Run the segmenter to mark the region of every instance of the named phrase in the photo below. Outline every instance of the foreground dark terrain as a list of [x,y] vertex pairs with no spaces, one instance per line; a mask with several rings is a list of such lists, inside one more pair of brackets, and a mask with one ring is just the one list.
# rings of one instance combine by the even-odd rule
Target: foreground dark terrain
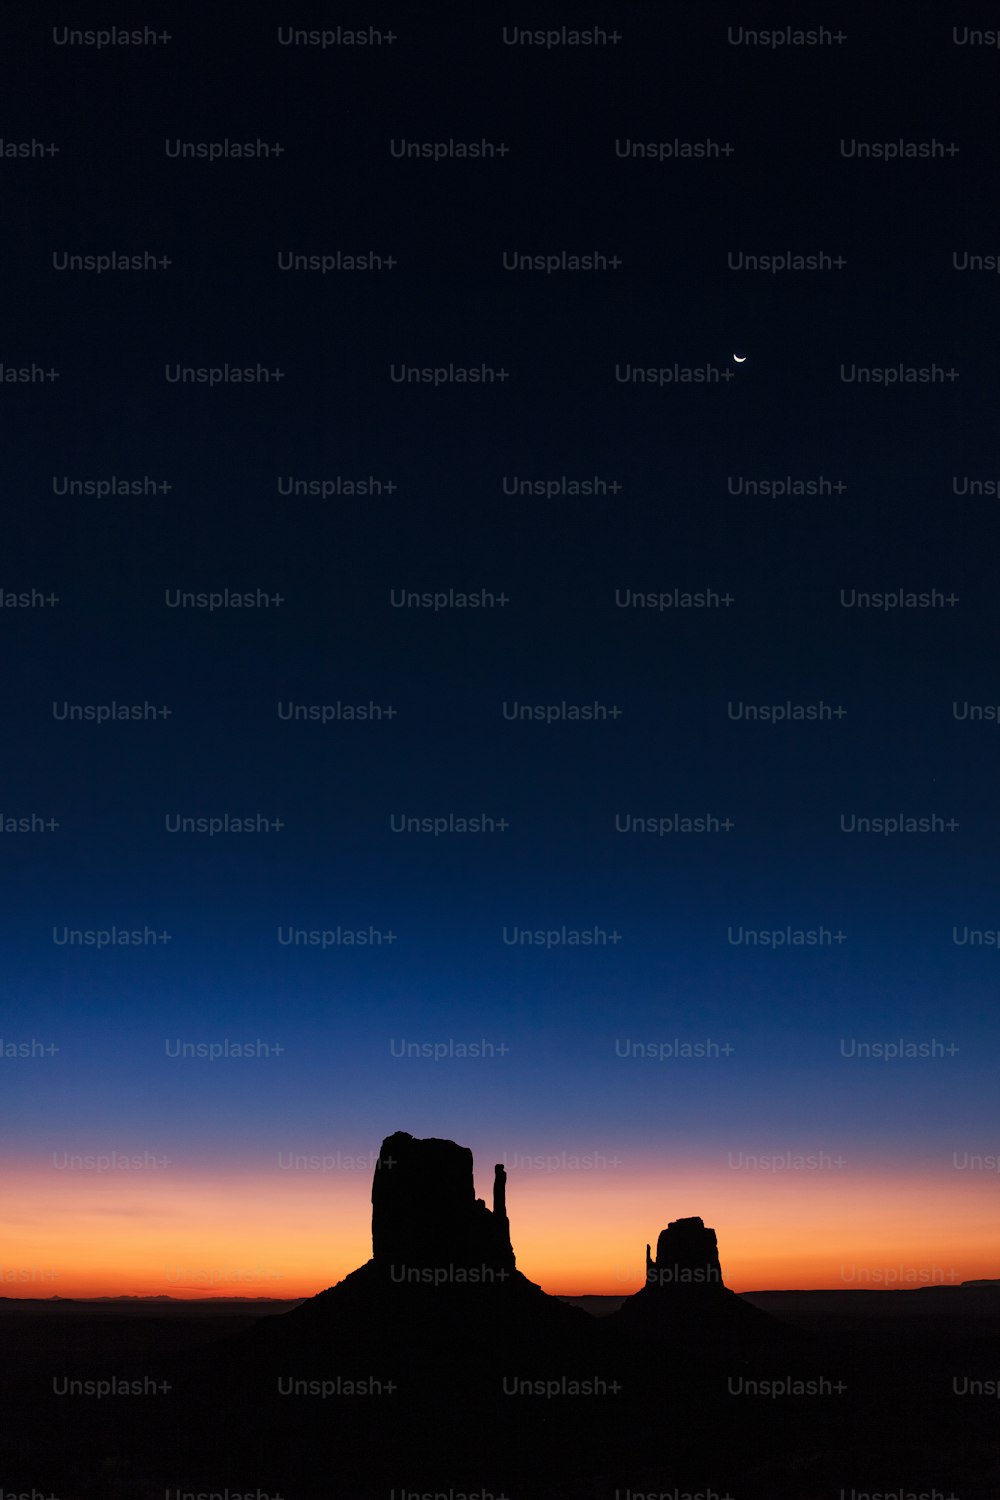
[[[486,1310],[452,1289],[423,1289],[410,1319],[424,1346],[418,1355],[394,1336],[390,1303],[372,1323],[346,1297],[348,1282],[304,1305],[172,1303],[149,1313],[144,1305],[4,1303],[0,1320],[1,1464],[5,1492],[37,1491],[67,1500],[212,1491],[286,1496],[401,1496],[402,1491],[613,1497],[616,1490],[839,1498],[839,1491],[957,1494],[963,1500],[994,1500],[1000,1493],[1000,1443],[995,1395],[954,1395],[953,1380],[996,1381],[1000,1365],[1000,1291],[953,1288],[876,1292],[762,1293],[752,1299],[801,1336],[790,1345],[775,1329],[774,1346],[749,1350],[629,1344],[586,1315],[567,1323],[564,1337],[516,1354]],[[594,1396],[503,1396],[499,1386],[504,1373],[543,1379],[604,1377],[622,1390]],[[169,1382],[166,1394],[108,1398],[57,1396],[52,1379],[112,1377]],[[278,1377],[337,1378],[396,1382],[398,1390],[380,1395],[278,1396]],[[790,1377],[844,1382],[841,1395],[730,1395],[729,1381]]]

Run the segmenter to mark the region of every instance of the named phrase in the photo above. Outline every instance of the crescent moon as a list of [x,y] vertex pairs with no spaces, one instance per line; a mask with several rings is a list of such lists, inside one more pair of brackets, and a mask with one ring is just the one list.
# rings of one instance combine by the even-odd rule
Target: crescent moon
[[742,363],[746,361],[747,356],[745,355],[734,354],[733,357],[734,361],[738,363]]

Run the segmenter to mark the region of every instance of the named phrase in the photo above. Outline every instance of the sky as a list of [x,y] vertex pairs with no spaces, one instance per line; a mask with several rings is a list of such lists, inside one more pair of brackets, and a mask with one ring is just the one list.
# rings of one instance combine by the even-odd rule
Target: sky
[[[550,1292],[616,1294],[639,1287],[645,1247],[671,1219],[697,1213],[717,1230],[726,1282],[736,1289],[923,1284],[997,1275],[997,711],[995,270],[992,180],[997,149],[983,108],[996,57],[924,5],[905,27],[846,7],[825,22],[843,41],[754,45],[735,11],[685,16],[628,4],[578,7],[573,25],[601,27],[618,42],[508,42],[521,19],[494,7],[446,20],[380,11],[377,42],[285,45],[267,7],[209,17],[163,6],[143,44],[60,41],[69,11],[5,22],[3,371],[2,412],[4,731],[1,746],[0,1272],[7,1295],[312,1295],[368,1258],[371,1172],[382,1138],[400,1129],[470,1145],[484,1198],[502,1159],[517,1264]],[[280,155],[208,160],[181,151],[229,141],[280,144]],[[281,371],[280,381],[179,380],[178,371]],[[70,256],[138,255],[146,269],[71,269]],[[860,145],[904,143],[937,156],[864,156]],[[282,270],[289,256],[328,256],[328,270]],[[454,144],[486,141],[504,154],[456,158]],[[683,156],[677,144],[709,141],[719,155]]]

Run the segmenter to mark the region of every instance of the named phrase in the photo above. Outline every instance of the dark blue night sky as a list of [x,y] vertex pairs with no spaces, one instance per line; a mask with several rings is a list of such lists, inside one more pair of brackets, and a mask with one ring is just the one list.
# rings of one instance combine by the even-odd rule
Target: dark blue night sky
[[[10,228],[0,254],[7,295],[0,365],[59,369],[58,381],[0,382],[4,446],[2,841],[3,1042],[56,1044],[57,1054],[4,1056],[3,1127],[12,1254],[54,1266],[68,1291],[164,1290],[144,1217],[198,1245],[198,1183],[236,1207],[201,1224],[206,1261],[232,1255],[247,1175],[291,1294],[322,1287],[331,1245],[364,1240],[367,1180],[336,1184],[322,1243],[303,1255],[277,1152],[371,1151],[396,1128],[462,1140],[486,1166],[506,1153],[605,1151],[618,1168],[510,1183],[537,1279],[554,1289],[613,1290],[612,1254],[633,1254],[680,1192],[731,1225],[733,1284],[834,1284],[845,1254],[872,1266],[895,1243],[905,1264],[991,1275],[996,1180],[955,1163],[996,1149],[998,644],[994,558],[996,479],[995,278],[956,269],[952,256],[994,249],[993,199],[981,189],[996,154],[976,95],[993,60],[953,44],[947,19],[919,12],[905,38],[868,16],[855,48],[788,59],[726,44],[727,18],[620,7],[627,46],[575,54],[508,47],[481,21],[381,16],[399,41],[350,53],[277,46],[274,20],[176,19],[172,46],[125,57],[52,46],[46,28],[22,22],[3,138],[60,142],[55,157],[0,160]],[[53,1171],[53,1154],[147,1150],[171,1156],[173,1173],[102,1174],[96,1220],[86,1174]],[[766,1209],[727,1153],[842,1151],[841,1173],[771,1172]],[[172,158],[165,141],[280,141],[280,158],[210,162]],[[867,161],[843,154],[843,140],[958,142],[960,152],[934,160]],[[504,141],[503,158],[432,161],[395,158],[390,141]],[[101,274],[55,270],[53,254],[165,254],[168,269]],[[615,142],[730,141],[735,152],[712,160],[626,159]],[[511,252],[616,255],[609,271],[505,272]],[[737,253],[839,255],[842,269],[773,273],[729,269]],[[382,271],[280,271],[279,254],[391,254]],[[211,386],[169,379],[175,367],[281,369],[281,381]],[[400,366],[506,370],[504,380],[435,386],[393,379]],[[383,719],[288,722],[279,704],[392,706]],[[710,1039],[733,1049],[720,1058],[624,1058],[615,1048]],[[492,833],[394,833],[392,818],[503,818]],[[228,816],[281,821],[268,832],[169,833],[167,819]],[[920,78],[934,56],[935,98],[915,86],[905,114],[878,89],[886,64]],[[280,1044],[274,1057],[170,1058],[168,1044]],[[256,608],[169,607],[178,594],[229,590],[281,599]],[[141,721],[70,722],[63,704],[169,707]],[[507,1049],[485,1057],[397,1058],[393,1045],[483,1042]],[[486,607],[395,607],[400,591],[504,595]],[[376,494],[282,495],[286,480],[392,482]],[[59,494],[70,480],[165,481],[162,494]],[[57,935],[147,928],[171,941],[95,948]],[[598,494],[505,494],[505,481],[601,480]],[[717,832],[619,831],[628,819],[729,819]],[[513,720],[513,706],[597,705],[606,719]],[[841,819],[937,818],[930,831],[844,832]],[[958,378],[866,385],[849,371],[937,368]],[[742,706],[822,705],[833,717],[749,722]],[[381,934],[380,943],[286,944],[287,930]],[[732,601],[657,609],[620,601],[677,590]],[[939,597],[927,606],[852,607],[855,591]],[[623,371],[715,370],[708,382],[636,382]],[[570,1259],[573,1215],[600,1228],[591,1258]],[[787,480],[822,493],[747,494],[748,482]],[[858,1044],[904,1044],[896,1059],[847,1055]],[[516,930],[560,933],[554,946],[509,940]],[[35,588],[59,603],[22,607],[6,598]],[[34,814],[60,826],[22,834],[10,821]],[[782,948],[733,938],[783,932]]]

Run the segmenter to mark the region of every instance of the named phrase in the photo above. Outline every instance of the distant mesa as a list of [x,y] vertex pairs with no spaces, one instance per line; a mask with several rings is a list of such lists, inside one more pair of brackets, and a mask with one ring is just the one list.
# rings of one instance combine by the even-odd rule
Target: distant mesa
[[646,1244],[646,1284],[603,1321],[637,1337],[686,1339],[773,1338],[780,1327],[777,1321],[745,1301],[724,1285],[715,1229],[706,1227],[701,1217],[688,1217],[671,1221],[658,1237],[655,1259]]
[[658,1286],[674,1284],[689,1285],[723,1286],[722,1275],[715,1230],[706,1227],[701,1217],[689,1217],[671,1221],[658,1237],[656,1259],[650,1257],[650,1245],[646,1245],[646,1283]]
[[[334,1285],[269,1325],[279,1324],[302,1348],[328,1348],[327,1337],[341,1350],[364,1350],[366,1359],[380,1351],[388,1360],[413,1360],[456,1358],[456,1369],[468,1371],[507,1348],[511,1357],[519,1350],[588,1338],[593,1323],[587,1314],[544,1292],[516,1268],[506,1204],[506,1173],[502,1164],[495,1165],[491,1209],[475,1193],[472,1151],[454,1141],[397,1131],[383,1140],[372,1182],[372,1258]],[[270,1328],[267,1337],[283,1336],[280,1328]]]
[[372,1237],[374,1266],[403,1281],[407,1270],[430,1271],[439,1267],[481,1271],[486,1281],[490,1271],[512,1273],[516,1267],[506,1210],[506,1173],[502,1164],[495,1165],[492,1211],[475,1195],[472,1150],[442,1138],[418,1139],[406,1132],[398,1132],[384,1139],[372,1186]]

